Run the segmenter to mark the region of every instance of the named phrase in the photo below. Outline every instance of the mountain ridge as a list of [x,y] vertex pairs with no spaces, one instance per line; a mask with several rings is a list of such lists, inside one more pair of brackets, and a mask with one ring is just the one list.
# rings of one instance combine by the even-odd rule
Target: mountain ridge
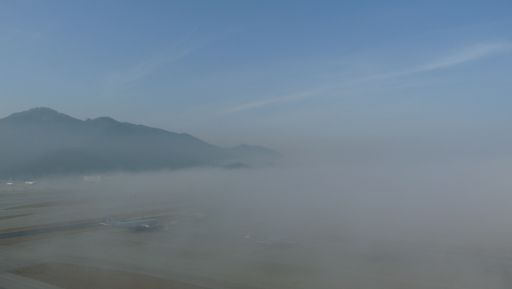
[[10,178],[20,176],[38,177],[47,175],[97,173],[120,171],[139,171],[169,169],[177,169],[202,166],[229,167],[234,163],[249,166],[267,163],[278,154],[269,149],[256,146],[242,145],[232,148],[225,148],[210,144],[186,133],[178,133],[143,125],[119,121],[107,116],[82,120],[46,107],[39,107],[15,113],[0,119],[0,155],[0,178]]

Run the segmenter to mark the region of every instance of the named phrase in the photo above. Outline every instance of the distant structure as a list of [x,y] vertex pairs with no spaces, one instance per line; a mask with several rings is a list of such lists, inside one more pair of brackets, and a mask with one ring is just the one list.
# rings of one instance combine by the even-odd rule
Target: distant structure
[[88,182],[99,182],[103,179],[101,178],[103,177],[95,175],[93,176],[83,176],[83,181]]

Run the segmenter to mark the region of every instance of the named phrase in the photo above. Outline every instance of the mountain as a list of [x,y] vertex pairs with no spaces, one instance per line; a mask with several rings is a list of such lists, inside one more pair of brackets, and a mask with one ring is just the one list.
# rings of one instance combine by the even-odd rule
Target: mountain
[[109,117],[81,120],[48,108],[36,108],[13,114],[0,120],[0,178],[33,177],[58,174],[86,174],[119,171],[137,171],[167,169],[175,169],[202,166],[245,167],[269,162],[277,154],[273,151],[262,147],[243,145],[233,148],[224,148],[207,143],[188,134],[172,132],[156,128],[117,121]]

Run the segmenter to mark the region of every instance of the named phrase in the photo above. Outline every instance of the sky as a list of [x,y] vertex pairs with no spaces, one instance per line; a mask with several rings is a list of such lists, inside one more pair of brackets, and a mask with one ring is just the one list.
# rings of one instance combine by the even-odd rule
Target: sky
[[110,116],[119,120],[145,124],[179,132],[187,132],[213,143],[229,146],[241,143],[252,143],[281,148],[313,141],[334,146],[341,144],[378,141],[385,142],[398,138],[422,142],[454,134],[469,135],[468,139],[498,138],[509,130],[512,83],[512,4],[511,0],[352,1],[71,1],[0,0],[0,116],[40,106],[49,107],[80,118]]

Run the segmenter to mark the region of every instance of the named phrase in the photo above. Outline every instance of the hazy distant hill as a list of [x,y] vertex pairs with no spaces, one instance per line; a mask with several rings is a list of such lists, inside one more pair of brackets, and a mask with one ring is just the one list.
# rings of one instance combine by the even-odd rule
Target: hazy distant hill
[[267,148],[243,145],[233,148],[223,148],[209,144],[188,134],[171,132],[160,129],[118,121],[108,117],[80,120],[48,108],[35,108],[30,110],[13,114],[0,120],[0,178],[31,177],[55,174],[63,174],[96,173],[112,171],[137,171],[163,169],[174,169],[198,166],[214,166],[241,167],[268,161],[277,154]]

